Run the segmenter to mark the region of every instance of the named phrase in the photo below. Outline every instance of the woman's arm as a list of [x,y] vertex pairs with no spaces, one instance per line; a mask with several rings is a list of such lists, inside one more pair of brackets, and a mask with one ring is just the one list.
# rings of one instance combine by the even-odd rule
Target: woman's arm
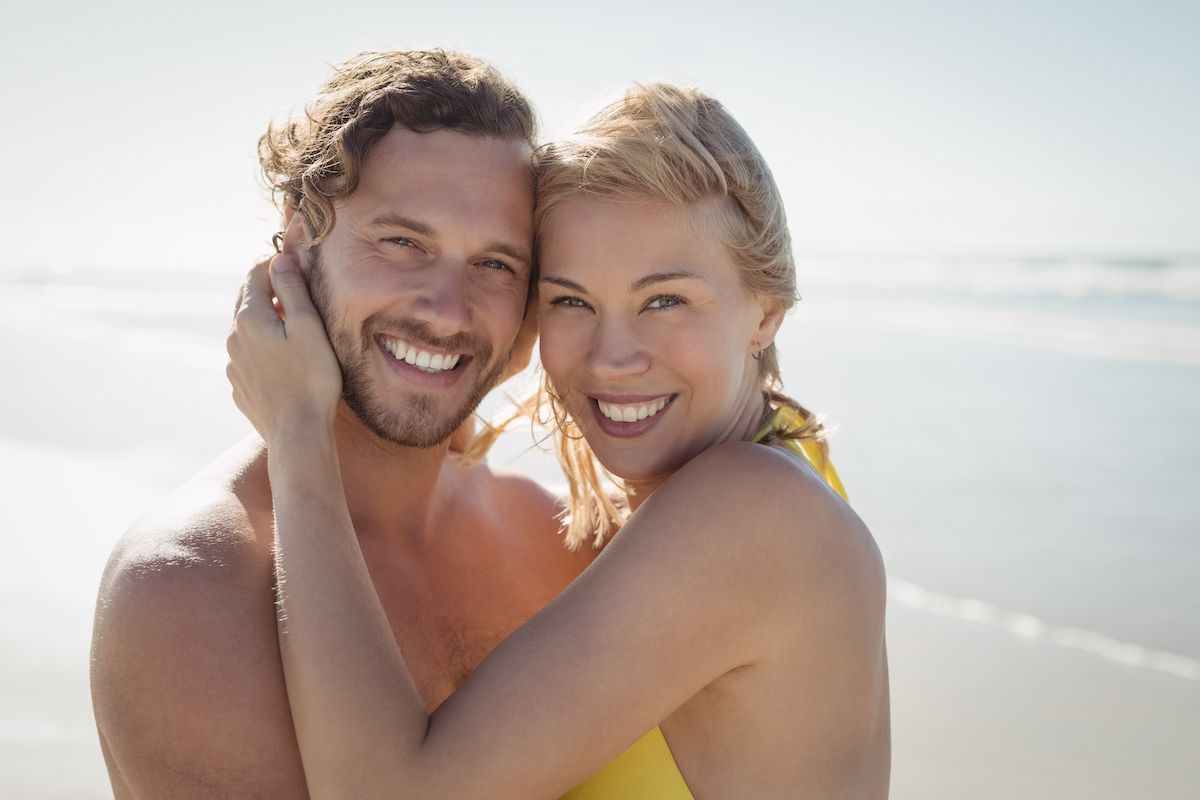
[[[829,647],[824,631],[838,628],[840,596],[872,580],[876,563],[854,535],[854,516],[811,484],[799,484],[769,449],[747,444],[702,455],[654,494],[586,572],[550,605],[503,642],[432,716],[426,713],[371,584],[346,508],[331,430],[332,414],[319,402],[279,400],[270,413],[254,406],[271,396],[272,386],[313,387],[286,376],[326,362],[302,351],[324,335],[297,271],[274,273],[274,288],[287,311],[286,325],[271,319],[265,275],[253,276],[244,308],[249,351],[271,376],[230,366],[248,415],[267,439],[276,512],[281,644],[289,695],[311,794],[318,797],[557,797],[602,766],[714,680],[732,670],[772,659],[782,645],[814,632],[812,648]],[[855,649],[882,644],[881,632],[868,624]],[[235,366],[245,353],[231,340]],[[797,503],[807,504],[808,516],[797,515]]]

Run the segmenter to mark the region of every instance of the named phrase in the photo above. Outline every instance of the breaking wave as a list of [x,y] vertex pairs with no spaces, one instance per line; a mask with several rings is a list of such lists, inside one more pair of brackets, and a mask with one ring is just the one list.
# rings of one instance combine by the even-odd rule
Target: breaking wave
[[1121,664],[1168,674],[1189,680],[1200,681],[1200,661],[1170,652],[1152,650],[1139,645],[1119,642],[1103,634],[1071,627],[1054,627],[1032,615],[1008,611],[976,599],[955,597],[932,592],[910,582],[888,578],[888,596],[891,601],[920,610],[999,628],[1021,637],[1051,645],[1084,651]]

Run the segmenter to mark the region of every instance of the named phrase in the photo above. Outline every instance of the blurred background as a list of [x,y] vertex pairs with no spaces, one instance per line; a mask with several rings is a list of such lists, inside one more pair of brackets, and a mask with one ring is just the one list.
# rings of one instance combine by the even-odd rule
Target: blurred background
[[[335,63],[362,49],[452,46],[490,59],[520,84],[540,110],[545,137],[562,134],[631,81],[663,78],[696,84],[726,103],[765,153],[785,195],[800,264],[803,300],[779,339],[787,390],[839,426],[832,449],[854,505],[876,535],[888,566],[895,798],[1195,798],[1200,785],[1200,220],[1200,7],[1190,2],[761,2],[453,3],[20,2],[0,10],[0,142],[7,188],[0,198],[0,669],[0,796],[10,799],[111,797],[91,715],[86,673],[92,606],[103,563],[116,538],[142,513],[250,429],[228,398],[223,341],[239,281],[278,225],[257,178],[256,141],[272,116],[298,108]],[[492,459],[560,483],[555,464],[520,430],[502,440]],[[504,388],[484,404],[488,415],[504,404]]]

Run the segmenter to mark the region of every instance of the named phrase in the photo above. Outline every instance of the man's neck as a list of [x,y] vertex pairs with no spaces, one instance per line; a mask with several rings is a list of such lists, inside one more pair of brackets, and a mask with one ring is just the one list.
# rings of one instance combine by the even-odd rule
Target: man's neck
[[384,440],[368,429],[343,401],[339,406],[335,427],[338,456],[348,508],[358,535],[380,536],[397,539],[397,543],[415,544],[430,535],[430,510],[448,448],[448,441],[428,449],[407,447]]

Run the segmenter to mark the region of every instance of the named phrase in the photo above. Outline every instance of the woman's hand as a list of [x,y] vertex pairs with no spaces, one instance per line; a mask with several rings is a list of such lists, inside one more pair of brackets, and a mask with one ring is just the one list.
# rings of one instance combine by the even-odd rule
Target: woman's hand
[[235,403],[269,445],[273,437],[296,430],[298,426],[332,426],[342,389],[342,373],[321,319],[310,298],[303,277],[290,257],[280,254],[256,263],[241,291],[240,303],[226,344],[230,359],[226,372],[231,383]]

